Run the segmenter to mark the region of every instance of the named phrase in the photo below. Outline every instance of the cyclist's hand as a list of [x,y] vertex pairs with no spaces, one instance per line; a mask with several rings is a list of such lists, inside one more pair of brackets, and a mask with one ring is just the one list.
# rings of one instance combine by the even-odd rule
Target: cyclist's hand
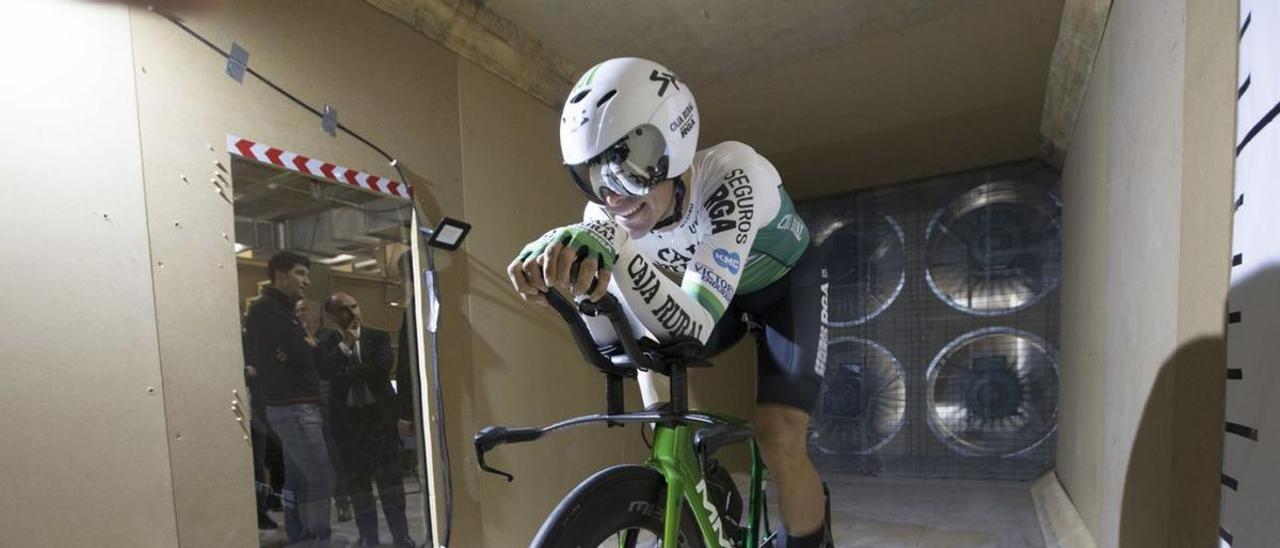
[[545,283],[542,269],[541,254],[547,246],[557,234],[560,229],[552,229],[536,240],[525,246],[509,266],[507,271],[514,288],[524,300],[547,306],[543,293],[547,290]]
[[596,300],[606,292],[610,271],[617,258],[615,239],[620,238],[620,234],[610,222],[590,221],[553,229],[524,247],[507,269],[514,288],[525,300],[545,305],[544,293],[553,287],[561,289],[565,295],[586,296]]
[[618,233],[613,225],[600,222],[587,222],[563,227],[542,254],[541,259],[545,285],[560,290],[563,294],[577,297],[589,295],[602,285],[607,287],[607,278],[601,285],[597,279],[600,271],[610,271],[618,255],[612,240]]

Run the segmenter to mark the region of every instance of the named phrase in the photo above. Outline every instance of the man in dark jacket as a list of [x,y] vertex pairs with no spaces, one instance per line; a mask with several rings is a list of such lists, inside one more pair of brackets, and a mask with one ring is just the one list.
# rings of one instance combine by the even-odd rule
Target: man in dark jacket
[[326,300],[324,307],[340,331],[320,343],[324,359],[332,361],[324,368],[333,371],[332,392],[332,429],[335,435],[360,537],[359,546],[379,546],[377,508],[371,492],[371,484],[376,481],[380,500],[395,546],[413,547],[405,514],[405,497],[399,463],[399,439],[396,427],[397,414],[389,377],[392,361],[389,333],[363,325],[358,301],[347,293],[336,293]]
[[269,285],[247,314],[245,332],[248,362],[256,367],[262,396],[265,401],[267,421],[280,440],[285,456],[285,508],[287,522],[290,512],[295,512],[301,529],[288,528],[291,543],[330,538],[330,500],[334,486],[334,473],[326,446],[319,388],[318,352],[316,339],[305,331],[295,312],[295,302],[305,297],[310,284],[308,258],[290,251],[280,251],[268,261]]

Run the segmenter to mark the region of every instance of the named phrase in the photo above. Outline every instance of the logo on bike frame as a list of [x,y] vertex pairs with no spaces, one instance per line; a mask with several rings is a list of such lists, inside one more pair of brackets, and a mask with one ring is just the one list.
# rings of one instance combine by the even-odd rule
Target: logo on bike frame
[[702,479],[696,484],[695,489],[703,497],[702,506],[708,513],[710,517],[709,519],[712,528],[716,534],[716,538],[718,543],[721,548],[733,548],[731,543],[725,537],[718,509],[711,501],[707,491],[706,480]]

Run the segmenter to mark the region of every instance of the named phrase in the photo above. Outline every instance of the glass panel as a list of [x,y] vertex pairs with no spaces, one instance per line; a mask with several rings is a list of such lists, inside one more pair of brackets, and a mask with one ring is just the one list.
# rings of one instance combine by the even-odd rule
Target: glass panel
[[254,465],[261,546],[289,546],[315,538],[328,538],[338,544],[364,541],[362,545],[413,546],[428,541],[427,483],[417,434],[415,342],[411,332],[411,295],[400,260],[408,255],[410,203],[236,158],[232,166],[235,185],[236,243],[241,306],[244,320],[245,375],[251,398]]

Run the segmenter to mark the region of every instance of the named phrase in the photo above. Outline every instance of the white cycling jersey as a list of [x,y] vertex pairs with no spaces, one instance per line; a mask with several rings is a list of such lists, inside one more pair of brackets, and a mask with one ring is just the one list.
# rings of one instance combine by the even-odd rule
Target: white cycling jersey
[[[619,253],[609,290],[625,303],[633,323],[665,342],[681,335],[705,341],[735,295],[756,292],[781,278],[794,266],[809,244],[810,235],[781,184],[780,176],[771,163],[746,144],[728,141],[697,152],[687,184],[685,209],[678,224],[635,239],[629,238],[600,204],[588,204],[583,220],[596,226],[607,225],[613,230],[596,231],[606,233]],[[617,341],[606,321],[590,317],[587,322],[598,343]]]

